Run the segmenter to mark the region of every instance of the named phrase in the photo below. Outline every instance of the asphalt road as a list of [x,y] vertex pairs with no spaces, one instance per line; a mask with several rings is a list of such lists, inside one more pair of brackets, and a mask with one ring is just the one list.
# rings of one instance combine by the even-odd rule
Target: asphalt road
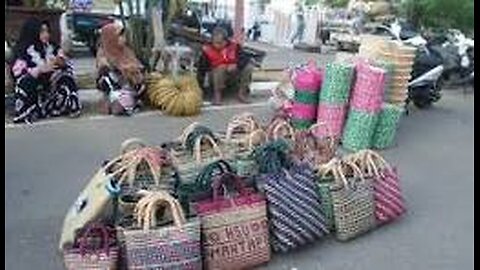
[[[333,240],[325,240],[292,253],[274,256],[273,260],[261,269],[323,269],[327,270],[346,269],[362,270],[379,269],[399,270],[408,269],[473,269],[473,176],[474,172],[473,165],[473,95],[447,93],[437,106],[425,111],[412,110],[410,115],[403,119],[398,135],[398,146],[384,152],[387,159],[398,166],[409,211],[401,221],[378,229],[350,242],[340,243]],[[148,143],[158,143],[175,138],[190,121],[199,120],[216,129],[222,129],[232,115],[241,111],[251,111],[266,121],[270,111],[263,105],[251,105],[241,108],[207,110],[198,118],[172,118],[149,113],[128,118],[98,117],[64,121],[43,122],[32,126],[5,126],[5,269],[42,269],[49,270],[62,269],[62,259],[56,250],[63,217],[71,203],[103,160],[119,152],[120,142],[132,136],[144,138]]]

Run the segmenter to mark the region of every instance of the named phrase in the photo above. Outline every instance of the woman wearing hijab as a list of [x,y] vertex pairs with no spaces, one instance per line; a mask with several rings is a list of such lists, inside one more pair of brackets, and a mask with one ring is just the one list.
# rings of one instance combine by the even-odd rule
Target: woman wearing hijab
[[105,103],[109,113],[120,115],[130,115],[138,105],[138,100],[144,91],[144,83],[143,66],[137,58],[132,50],[127,46],[124,28],[120,25],[112,23],[102,27],[101,31],[100,46],[97,55],[97,69],[98,73],[97,80],[97,86],[105,95]]
[[15,82],[15,112],[14,123],[21,123],[23,122],[30,123],[36,119],[63,115],[78,116],[81,110],[81,105],[78,98],[77,92],[78,88],[74,80],[73,73],[73,67],[66,57],[62,50],[55,44],[50,41],[50,33],[48,23],[40,21],[36,19],[30,19],[24,25],[21,31],[20,37],[14,49],[14,59],[12,70]]

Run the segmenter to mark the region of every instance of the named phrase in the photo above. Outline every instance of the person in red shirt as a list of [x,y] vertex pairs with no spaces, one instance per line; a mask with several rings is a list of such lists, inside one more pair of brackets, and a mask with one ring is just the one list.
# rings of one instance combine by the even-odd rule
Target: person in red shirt
[[250,63],[250,59],[243,54],[241,46],[237,43],[228,39],[226,31],[222,27],[217,27],[212,32],[211,42],[202,46],[202,55],[198,66],[199,72],[199,80],[202,85],[206,73],[208,72],[210,86],[213,88],[213,105],[220,105],[222,101],[222,97],[230,82],[234,82],[237,90],[237,97],[240,102],[244,103],[248,103],[249,85],[251,81],[251,76],[254,66]]

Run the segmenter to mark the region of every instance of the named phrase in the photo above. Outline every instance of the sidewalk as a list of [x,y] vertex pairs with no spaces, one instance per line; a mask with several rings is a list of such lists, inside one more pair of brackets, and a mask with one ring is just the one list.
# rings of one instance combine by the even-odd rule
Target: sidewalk
[[[332,47],[324,47],[321,54],[315,53],[309,53],[296,50],[291,48],[281,47],[259,42],[250,42],[248,45],[267,52],[261,68],[255,71],[253,78],[254,82],[252,83],[251,88],[253,93],[264,93],[272,88],[282,75],[282,72],[285,68],[307,62],[309,59],[315,59],[320,66],[324,66],[327,62],[332,60],[335,56],[335,52]],[[95,71],[95,59],[92,57],[84,57],[88,54],[82,50],[80,53],[83,57],[74,58],[75,67],[81,90],[79,94],[82,104],[86,104],[86,107],[93,107],[102,97],[101,93],[94,88],[92,77]],[[271,82],[266,84],[262,82]]]

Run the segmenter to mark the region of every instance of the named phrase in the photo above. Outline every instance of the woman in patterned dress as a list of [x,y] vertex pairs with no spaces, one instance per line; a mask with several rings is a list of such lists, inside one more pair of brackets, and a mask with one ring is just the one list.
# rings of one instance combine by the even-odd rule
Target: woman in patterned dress
[[29,19],[24,25],[14,51],[15,60],[12,69],[15,82],[15,112],[14,123],[30,123],[37,119],[63,115],[78,116],[81,110],[81,105],[78,98],[77,92],[78,88],[73,76],[73,68],[60,48],[55,44],[50,41],[49,25],[36,19]]
[[112,23],[104,26],[101,30],[100,45],[97,54],[97,88],[104,93],[104,99],[105,111],[117,115],[131,115],[135,109],[139,107],[140,103],[140,99],[145,90],[144,75],[144,67],[136,57],[133,51],[127,45],[125,34],[125,29],[120,25]]

